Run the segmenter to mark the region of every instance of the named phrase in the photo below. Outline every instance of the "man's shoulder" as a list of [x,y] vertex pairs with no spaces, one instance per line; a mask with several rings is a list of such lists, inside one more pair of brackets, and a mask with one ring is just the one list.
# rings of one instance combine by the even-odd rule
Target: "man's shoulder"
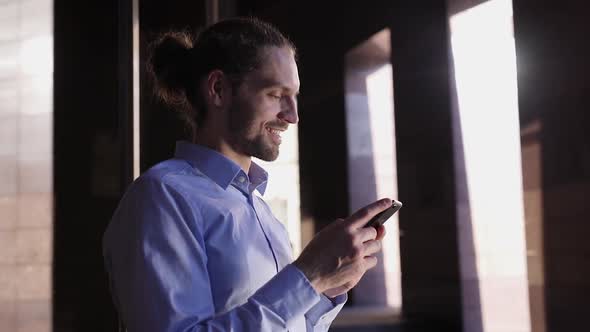
[[175,177],[180,176],[186,176],[195,175],[193,169],[189,163],[184,160],[180,159],[169,159],[158,163],[150,168],[140,176],[137,180],[142,181],[154,182],[161,183],[168,183],[172,181]]
[[186,173],[189,166],[183,165],[181,160],[168,159],[153,166],[143,173],[130,184],[126,190],[124,197],[124,199],[138,196],[142,197],[146,195],[152,196],[156,195],[163,190],[166,191],[167,188],[174,187],[173,183],[170,180],[177,174]]
[[153,166],[145,172],[134,182],[132,186],[143,186],[147,184],[156,185],[184,193],[199,191],[209,191],[215,189],[214,183],[207,177],[185,160],[181,159],[168,159]]

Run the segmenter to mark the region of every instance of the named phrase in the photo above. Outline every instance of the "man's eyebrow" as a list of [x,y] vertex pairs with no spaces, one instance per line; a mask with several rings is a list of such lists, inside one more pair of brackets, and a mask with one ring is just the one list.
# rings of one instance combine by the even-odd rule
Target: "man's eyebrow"
[[[280,82],[270,78],[262,78],[260,82],[260,86],[263,88],[275,87],[279,87],[286,90],[292,91],[294,90],[289,87],[284,85]],[[299,94],[299,90],[296,90],[295,93],[297,95]]]

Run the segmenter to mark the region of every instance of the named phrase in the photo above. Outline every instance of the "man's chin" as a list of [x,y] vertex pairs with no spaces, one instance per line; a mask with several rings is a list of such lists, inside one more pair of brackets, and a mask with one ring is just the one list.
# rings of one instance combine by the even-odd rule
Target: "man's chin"
[[278,158],[279,152],[279,146],[273,142],[266,141],[263,136],[258,138],[259,139],[249,140],[243,139],[240,143],[241,148],[239,149],[245,154],[258,159],[269,162],[274,161]]
[[278,157],[279,154],[278,151],[276,152],[268,153],[258,154],[260,155],[255,155],[255,157],[264,161],[270,162],[275,161]]
[[274,161],[278,158],[279,152],[279,147],[277,146],[267,146],[262,149],[262,151],[258,151],[254,156],[255,157],[264,161],[265,161],[269,162]]

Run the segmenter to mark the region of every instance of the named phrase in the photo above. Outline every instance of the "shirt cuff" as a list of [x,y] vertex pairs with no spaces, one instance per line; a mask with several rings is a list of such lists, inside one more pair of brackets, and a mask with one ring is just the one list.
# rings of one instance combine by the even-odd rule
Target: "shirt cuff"
[[323,296],[323,297],[328,299],[333,305],[335,307],[341,304],[344,304],[347,300],[347,293],[345,293],[332,298],[330,298],[324,295]]
[[320,320],[322,321],[326,321],[327,324],[331,323],[336,316],[347,300],[347,292],[334,298],[329,298],[324,295],[321,295],[321,300],[313,307],[306,313],[306,317],[313,326],[316,326]]
[[293,264],[289,264],[284,268],[254,294],[253,299],[257,299],[264,304],[287,324],[293,319],[301,317],[320,301],[320,296],[315,290],[305,275],[297,268]]

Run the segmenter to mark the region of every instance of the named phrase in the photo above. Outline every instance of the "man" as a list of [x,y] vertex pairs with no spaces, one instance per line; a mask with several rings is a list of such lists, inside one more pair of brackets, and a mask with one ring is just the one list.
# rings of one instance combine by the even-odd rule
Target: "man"
[[166,33],[155,44],[149,65],[155,77],[157,94],[180,113],[191,130],[191,142],[178,142],[174,158],[154,166],[133,183],[122,200],[104,236],[104,254],[114,300],[123,321],[130,332],[233,331],[326,331],[346,300],[346,294],[377,261],[373,255],[380,250],[385,229],[363,228],[370,218],[390,206],[390,199],[380,200],[360,210],[349,218],[337,220],[317,234],[294,262],[286,230],[255,191],[264,194],[268,174],[251,160],[252,156],[269,161],[277,159],[282,132],[298,121],[297,100],[299,84],[294,45],[272,26],[253,18],[240,18],[220,22],[203,31],[196,40],[184,33]]

